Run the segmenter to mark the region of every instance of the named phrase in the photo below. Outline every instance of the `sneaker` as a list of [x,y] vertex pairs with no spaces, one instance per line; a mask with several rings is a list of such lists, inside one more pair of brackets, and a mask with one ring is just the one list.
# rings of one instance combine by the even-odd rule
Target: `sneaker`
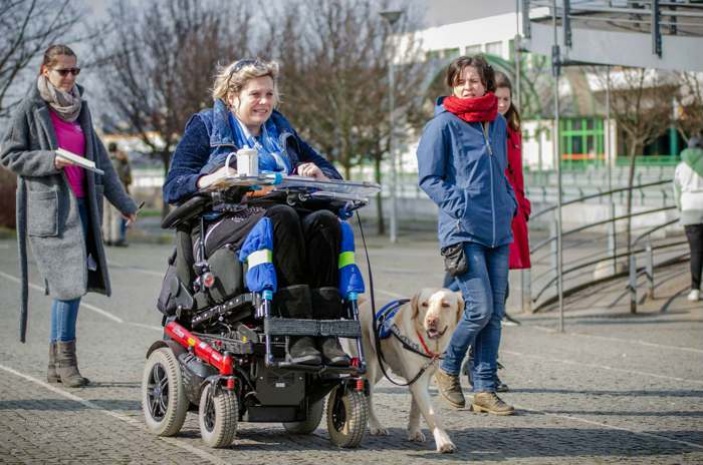
[[435,380],[439,391],[442,397],[453,407],[459,409],[465,407],[465,399],[461,387],[459,376],[450,374],[439,368],[435,374]]
[[512,415],[515,411],[513,407],[507,404],[498,397],[495,392],[477,392],[474,396],[471,408],[474,412],[484,412],[497,415]]
[[687,297],[688,301],[696,302],[696,301],[700,300],[700,291],[697,289],[693,289],[695,290],[691,290]]

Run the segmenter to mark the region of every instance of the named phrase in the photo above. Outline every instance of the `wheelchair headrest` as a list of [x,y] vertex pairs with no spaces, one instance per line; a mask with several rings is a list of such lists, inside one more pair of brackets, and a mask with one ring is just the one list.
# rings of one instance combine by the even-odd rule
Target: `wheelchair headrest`
[[197,194],[189,199],[169,213],[164,219],[161,224],[162,229],[171,229],[192,219],[200,216],[201,213],[208,209],[212,202],[212,198],[208,195]]

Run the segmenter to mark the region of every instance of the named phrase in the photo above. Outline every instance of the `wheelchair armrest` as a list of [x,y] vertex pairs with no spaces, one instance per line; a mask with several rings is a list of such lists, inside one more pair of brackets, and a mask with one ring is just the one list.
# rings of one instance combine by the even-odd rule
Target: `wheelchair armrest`
[[197,194],[189,199],[169,213],[164,219],[161,224],[162,229],[169,229],[174,228],[180,224],[189,220],[199,215],[209,207],[212,202],[212,198],[208,195]]

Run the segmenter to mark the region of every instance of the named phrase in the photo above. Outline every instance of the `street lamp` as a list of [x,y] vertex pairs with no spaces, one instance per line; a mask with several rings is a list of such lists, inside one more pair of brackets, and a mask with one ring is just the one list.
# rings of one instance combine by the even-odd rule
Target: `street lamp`
[[[391,200],[390,223],[390,239],[391,243],[397,242],[397,203],[396,199],[397,177],[396,164],[395,141],[394,132],[395,128],[394,117],[394,67],[393,63],[394,55],[394,47],[391,47],[388,55],[389,100],[389,121],[390,125],[389,130],[389,142],[391,173],[391,184],[390,188]],[[396,10],[380,12],[381,17],[388,23],[391,34],[395,33],[394,26],[402,16],[402,11]]]

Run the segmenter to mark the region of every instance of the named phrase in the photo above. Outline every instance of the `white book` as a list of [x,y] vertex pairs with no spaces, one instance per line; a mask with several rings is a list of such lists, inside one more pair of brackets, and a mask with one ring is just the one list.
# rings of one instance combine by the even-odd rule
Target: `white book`
[[101,175],[104,175],[104,171],[96,167],[95,162],[84,157],[71,152],[61,148],[59,148],[55,151],[58,156],[69,161],[74,164],[83,168],[94,172]]

